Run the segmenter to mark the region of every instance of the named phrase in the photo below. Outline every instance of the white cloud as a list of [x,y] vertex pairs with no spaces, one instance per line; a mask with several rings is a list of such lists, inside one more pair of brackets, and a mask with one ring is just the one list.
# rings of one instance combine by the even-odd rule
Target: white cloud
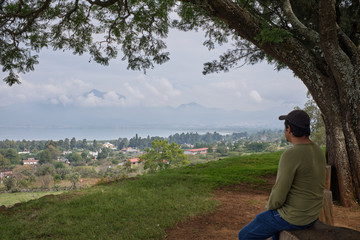
[[54,104],[58,104],[60,103],[64,105],[70,104],[74,101],[73,96],[79,95],[84,93],[89,87],[86,83],[80,80],[70,80],[54,82],[49,82],[45,84],[38,82],[31,82],[26,79],[21,79],[21,84],[10,87],[5,84],[0,85],[0,102],[1,106],[5,106],[15,104],[38,102],[48,102]]
[[118,88],[120,94],[125,96],[126,100],[123,102],[128,106],[134,106],[138,105],[147,106],[163,106],[171,104],[172,99],[173,99],[180,95],[181,91],[175,88],[168,79],[159,77],[149,77],[145,75],[141,75],[134,79],[125,83],[124,83],[123,87]]
[[61,102],[62,105],[65,105],[73,103],[73,99],[72,99],[69,97],[65,95],[60,95],[58,99],[58,102]]
[[249,94],[252,99],[259,103],[262,102],[262,99],[260,95],[256,90],[252,90]]
[[[40,63],[34,71],[23,76],[22,85],[9,87],[3,83],[0,87],[0,106],[33,102],[46,102],[54,104],[89,106],[162,106],[169,105],[175,107],[185,103],[195,102],[208,107],[248,111],[268,109],[273,107],[284,106],[288,107],[296,105],[302,106],[306,99],[306,89],[299,79],[295,79],[290,71],[275,72],[272,66],[262,63],[231,70],[227,73],[211,74],[205,76],[201,74],[203,63],[217,58],[220,51],[209,51],[201,45],[203,41],[202,33],[180,33],[176,32],[170,32],[168,45],[171,56],[171,61],[148,71],[146,75],[126,70],[125,64],[118,59],[110,62],[110,66],[105,67],[92,63],[88,64],[88,56],[72,56],[68,53],[45,51],[40,57]],[[92,89],[97,89],[105,93],[104,97],[100,98],[93,95],[83,96]],[[184,41],[188,42],[185,49],[177,47]],[[118,94],[126,97],[121,99]]]

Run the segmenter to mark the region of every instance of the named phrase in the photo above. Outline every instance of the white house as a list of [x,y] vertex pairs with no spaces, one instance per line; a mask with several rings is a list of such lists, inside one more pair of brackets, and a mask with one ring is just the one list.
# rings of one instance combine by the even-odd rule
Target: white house
[[107,142],[103,144],[103,147],[110,148],[108,149],[116,150],[116,147],[112,144],[108,142]]
[[90,151],[88,154],[93,157],[96,158],[98,155],[98,151],[94,152]]
[[30,154],[30,151],[25,148],[24,151],[20,152],[17,153],[19,154]]
[[189,155],[203,154],[207,154],[207,152],[208,148],[200,148],[198,149],[192,149],[184,150],[184,154]]
[[27,160],[23,160],[23,164],[26,165],[37,165],[39,161],[40,160],[36,160],[33,158],[28,158]]

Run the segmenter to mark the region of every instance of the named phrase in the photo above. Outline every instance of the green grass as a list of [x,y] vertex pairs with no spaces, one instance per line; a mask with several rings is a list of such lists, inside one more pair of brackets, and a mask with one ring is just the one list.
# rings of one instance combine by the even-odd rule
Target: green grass
[[17,203],[28,202],[26,201],[37,199],[46,195],[55,195],[63,193],[65,191],[49,191],[47,192],[28,192],[8,193],[4,193],[0,194],[0,206],[4,205],[7,207],[11,206]]
[[139,177],[97,186],[84,190],[39,199],[24,203],[19,206],[0,213],[0,233],[1,239],[122,239],[126,240],[137,239],[164,239],[166,229],[174,226],[177,222],[185,220],[191,216],[207,213],[213,211],[218,203],[212,199],[211,194],[215,189],[243,182],[258,184],[262,183],[261,176],[269,174],[275,174],[280,153],[267,154],[228,158],[212,162],[162,171],[152,175],[148,174]]

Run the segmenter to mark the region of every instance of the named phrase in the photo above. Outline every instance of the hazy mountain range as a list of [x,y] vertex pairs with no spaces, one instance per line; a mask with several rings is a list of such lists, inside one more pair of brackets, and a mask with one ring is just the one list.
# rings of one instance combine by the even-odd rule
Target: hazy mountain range
[[[271,111],[248,112],[234,111],[226,111],[222,109],[204,107],[194,102],[179,105],[175,108],[170,106],[162,107],[121,107],[117,106],[113,107],[84,107],[72,105],[66,105],[46,103],[35,103],[21,104],[0,107],[1,114],[0,123],[0,127],[44,127],[48,128],[55,127],[90,127],[98,128],[105,127],[110,128],[143,127],[154,127],[198,128],[209,127],[213,128],[244,127],[279,128],[279,123],[276,119],[268,121],[268,116]],[[91,94],[99,98],[104,98],[105,93],[95,89],[83,94],[84,98]],[[118,94],[119,99],[125,97]]]

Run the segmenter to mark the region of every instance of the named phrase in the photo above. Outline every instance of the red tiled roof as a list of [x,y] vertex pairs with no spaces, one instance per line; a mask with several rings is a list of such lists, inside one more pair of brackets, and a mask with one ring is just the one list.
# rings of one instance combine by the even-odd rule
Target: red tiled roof
[[192,149],[186,150],[184,151],[194,152],[205,151],[209,149],[207,148],[200,148],[196,149]]
[[130,161],[132,163],[138,162],[139,160],[139,158],[134,158],[132,159],[128,159],[128,161]]

